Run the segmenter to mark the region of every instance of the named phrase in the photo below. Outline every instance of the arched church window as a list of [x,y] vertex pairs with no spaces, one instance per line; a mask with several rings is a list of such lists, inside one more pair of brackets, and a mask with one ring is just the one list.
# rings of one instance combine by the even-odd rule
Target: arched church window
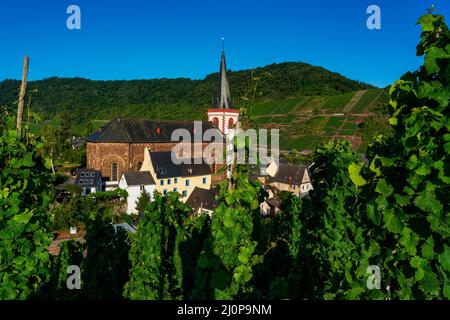
[[111,181],[117,181],[118,179],[118,164],[115,162],[113,162],[111,166]]
[[233,127],[234,123],[234,119],[232,118],[230,118],[228,122],[228,128],[231,129]]
[[137,169],[139,172],[142,167],[142,162],[139,161],[137,165]]
[[216,117],[214,117],[213,120],[213,124],[217,127],[219,127],[219,119]]

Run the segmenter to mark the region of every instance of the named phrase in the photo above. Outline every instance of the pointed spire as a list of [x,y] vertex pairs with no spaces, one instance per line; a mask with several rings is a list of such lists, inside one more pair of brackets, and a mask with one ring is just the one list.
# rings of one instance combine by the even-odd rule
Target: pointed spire
[[219,75],[219,82],[216,99],[215,104],[216,107],[222,109],[228,109],[232,107],[232,104],[230,94],[228,81],[226,72],[227,72],[225,55],[224,48],[224,38],[222,38],[222,52],[220,68]]

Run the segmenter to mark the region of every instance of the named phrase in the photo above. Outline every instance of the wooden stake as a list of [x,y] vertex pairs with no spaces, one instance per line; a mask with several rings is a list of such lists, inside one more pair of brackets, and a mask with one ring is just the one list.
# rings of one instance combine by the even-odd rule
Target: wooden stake
[[26,91],[26,87],[28,71],[29,60],[28,56],[25,56],[24,61],[22,79],[20,90],[18,103],[17,118],[17,129],[19,133],[20,138],[22,138],[22,119],[23,115],[24,99]]

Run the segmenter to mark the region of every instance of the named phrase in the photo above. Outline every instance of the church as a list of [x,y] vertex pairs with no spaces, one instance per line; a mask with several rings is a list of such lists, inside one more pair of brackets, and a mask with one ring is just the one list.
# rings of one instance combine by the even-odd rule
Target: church
[[[113,188],[118,186],[119,180],[123,173],[140,171],[144,161],[145,150],[152,152],[172,151],[179,142],[170,140],[175,129],[186,129],[190,134],[195,134],[194,121],[175,121],[125,118],[116,118],[87,138],[86,143],[86,160],[88,169],[99,171],[106,184],[106,188]],[[224,142],[226,137],[233,136],[239,120],[239,110],[233,108],[227,76],[226,60],[224,50],[222,50],[217,92],[213,107],[207,111],[207,121],[202,121],[202,130],[218,130]],[[223,165],[211,164],[212,179],[211,183],[214,185],[226,179],[226,171],[220,170]],[[191,143],[192,158],[202,157],[195,153],[195,150],[203,150],[212,142],[206,141]]]

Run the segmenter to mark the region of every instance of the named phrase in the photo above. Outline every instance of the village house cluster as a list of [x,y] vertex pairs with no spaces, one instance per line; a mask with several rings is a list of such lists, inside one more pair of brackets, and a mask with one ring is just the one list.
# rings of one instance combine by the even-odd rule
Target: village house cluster
[[[175,154],[176,158],[182,160],[174,163],[172,156],[179,141],[173,141],[172,132],[182,129],[194,135],[196,128],[193,121],[168,121],[122,118],[116,118],[86,139],[86,151],[87,169],[78,170],[75,182],[82,188],[84,195],[102,190],[110,191],[119,188],[128,191],[127,206],[127,214],[137,214],[136,203],[143,192],[147,192],[151,198],[156,190],[165,196],[169,192],[178,192],[182,201],[188,204],[195,213],[206,213],[211,214],[216,206],[217,185],[230,177],[230,170],[225,170],[224,166],[228,167],[232,160],[227,152],[225,164],[205,160],[203,152],[212,142],[195,140],[186,147],[191,151],[185,154],[181,151]],[[268,166],[263,168],[263,173],[256,178],[266,186],[269,196],[261,206],[261,214],[273,214],[279,210],[279,202],[277,194],[281,191],[291,192],[300,196],[305,194],[312,188],[307,167],[290,165],[273,159]],[[231,146],[226,142],[232,140],[239,125],[239,110],[233,109],[226,72],[225,54],[222,52],[219,76],[219,83],[214,108],[208,110],[207,121],[202,121],[201,125],[204,130],[214,130],[221,139],[212,143],[222,144],[223,151]]]

